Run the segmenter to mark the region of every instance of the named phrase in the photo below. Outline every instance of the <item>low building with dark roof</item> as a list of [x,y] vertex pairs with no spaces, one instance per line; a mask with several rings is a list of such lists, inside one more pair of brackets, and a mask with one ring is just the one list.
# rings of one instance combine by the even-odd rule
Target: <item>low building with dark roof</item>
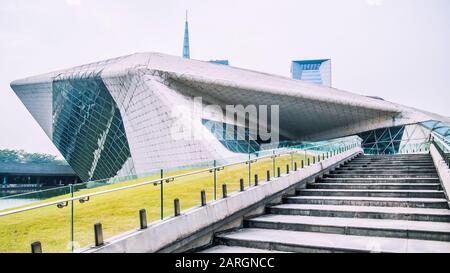
[[51,187],[81,182],[81,181],[70,166],[51,163],[0,163],[0,188],[12,188],[19,187],[17,188],[32,187]]

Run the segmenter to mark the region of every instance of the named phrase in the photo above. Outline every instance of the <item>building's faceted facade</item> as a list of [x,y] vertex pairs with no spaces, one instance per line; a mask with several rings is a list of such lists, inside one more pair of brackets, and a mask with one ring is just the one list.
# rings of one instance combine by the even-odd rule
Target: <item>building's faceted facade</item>
[[[358,134],[364,141],[363,145],[367,153],[395,153],[419,144],[414,142],[419,131],[425,136],[430,130],[439,130],[448,135],[450,131],[445,129],[445,125],[450,123],[448,118],[389,102],[302,81],[233,67],[155,53],[140,53],[15,81],[10,85],[21,100],[81,179],[90,180],[145,173],[156,169],[195,164],[207,161],[240,157],[245,159],[249,152],[258,151],[265,142],[249,134],[247,121],[234,123],[231,131],[224,131],[223,125],[233,123],[220,117],[227,105],[260,106],[268,105],[279,109],[279,116],[271,116],[271,121],[278,121],[279,126],[276,130],[280,141],[294,141],[298,142],[319,141]],[[202,111],[194,107],[197,96],[201,98]],[[184,136],[199,133],[201,138]],[[418,123],[424,130],[413,129]]]
[[304,60],[292,61],[291,68],[291,75],[293,79],[301,80],[330,87],[332,83],[331,76],[331,59],[321,59],[319,60]]

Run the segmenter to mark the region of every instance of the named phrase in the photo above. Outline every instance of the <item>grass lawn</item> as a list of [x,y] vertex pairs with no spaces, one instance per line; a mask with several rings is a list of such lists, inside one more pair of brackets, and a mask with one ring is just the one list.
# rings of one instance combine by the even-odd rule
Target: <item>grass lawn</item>
[[[94,244],[94,236],[93,225],[98,222],[102,223],[105,240],[113,236],[138,228],[139,224],[138,211],[144,207],[147,212],[147,219],[149,223],[161,219],[161,185],[154,186],[153,184],[104,194],[92,197],[87,203],[73,202],[74,219],[73,226],[75,248],[86,247]],[[38,239],[42,244],[43,252],[69,252],[71,237],[71,204],[63,208],[58,208],[54,205],[17,214],[0,217],[0,252],[30,252],[30,244]],[[163,209],[164,217],[171,217],[173,213],[173,199],[179,198],[182,211],[200,205],[200,191],[205,189],[208,202],[214,199],[214,173],[204,172],[197,174],[175,179],[173,182],[163,184]],[[217,172],[216,187],[217,200],[222,197],[222,184],[227,184],[228,193],[239,190],[239,180],[243,177],[245,188],[249,186],[248,164],[239,164],[227,167]],[[268,158],[259,160],[251,165],[251,183],[253,184],[254,175],[258,174],[260,183],[265,183],[267,170],[274,176],[272,159]],[[290,170],[294,169],[291,162],[296,161],[299,169],[301,160],[305,160],[303,154],[281,156],[276,158],[275,168],[280,167],[282,174],[286,172],[286,164],[290,164]],[[84,194],[160,178],[156,175],[130,181],[114,184],[92,189],[79,190],[76,195]],[[68,197],[68,195],[64,195],[27,205],[27,206]],[[193,170],[167,174],[174,175]]]

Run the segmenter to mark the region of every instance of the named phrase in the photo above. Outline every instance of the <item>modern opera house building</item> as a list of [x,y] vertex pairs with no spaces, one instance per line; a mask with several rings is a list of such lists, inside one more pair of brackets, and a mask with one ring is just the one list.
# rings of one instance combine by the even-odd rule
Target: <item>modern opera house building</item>
[[[449,140],[449,118],[379,99],[360,95],[320,85],[259,72],[157,53],[139,53],[15,81],[10,86],[82,180],[92,180],[143,173],[151,170],[193,164],[211,160],[231,158],[261,149],[263,143],[258,139],[240,139],[235,131],[232,137],[223,138],[224,132],[221,125],[227,122],[218,113],[228,105],[266,105],[279,106],[279,141],[323,141],[346,136],[359,135],[363,140],[363,148],[366,153],[398,153],[405,149],[419,149],[431,130],[435,130]],[[218,105],[220,109],[197,112],[192,105],[197,97],[202,97],[201,106]],[[175,138],[174,134],[190,129],[207,137],[197,138]],[[232,127],[236,128],[248,126],[245,122]]]

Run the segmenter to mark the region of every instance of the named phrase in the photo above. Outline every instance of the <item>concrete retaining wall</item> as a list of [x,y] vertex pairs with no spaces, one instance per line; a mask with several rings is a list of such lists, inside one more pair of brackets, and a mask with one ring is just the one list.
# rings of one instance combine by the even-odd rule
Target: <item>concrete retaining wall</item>
[[434,145],[430,145],[430,153],[432,157],[434,164],[436,168],[443,187],[450,209],[450,170],[441,155],[437,149]]
[[[202,231],[209,228],[213,231],[218,229],[210,228],[219,223],[224,226],[228,225],[232,226],[232,222],[237,220],[232,216],[254,206],[266,202],[270,202],[270,198],[284,192],[288,189],[293,188],[299,183],[314,179],[314,177],[324,171],[335,167],[344,161],[362,153],[361,148],[355,148],[295,172],[291,171],[290,175],[285,175],[279,178],[275,178],[271,181],[267,183],[263,182],[258,186],[250,188],[243,192],[231,193],[227,198],[210,202],[204,207],[196,207],[186,211],[179,216],[154,223],[144,230],[135,230],[110,239],[102,246],[85,250],[81,252],[121,253],[126,252],[161,252],[180,251],[179,249],[183,247],[181,242],[175,247],[168,247],[184,240],[189,237],[198,234],[197,239],[201,239]],[[209,240],[207,234],[205,234],[204,245]]]

